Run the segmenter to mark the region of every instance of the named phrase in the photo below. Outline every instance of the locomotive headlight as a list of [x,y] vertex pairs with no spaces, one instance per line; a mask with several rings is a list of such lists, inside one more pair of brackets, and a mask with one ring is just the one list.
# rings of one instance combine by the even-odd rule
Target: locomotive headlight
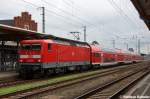
[[20,58],[19,62],[23,62],[22,58],[21,60]]
[[32,55],[32,58],[41,58],[41,55]]
[[20,55],[20,58],[28,58],[30,56],[28,55]]
[[38,59],[38,62],[41,62],[41,59]]

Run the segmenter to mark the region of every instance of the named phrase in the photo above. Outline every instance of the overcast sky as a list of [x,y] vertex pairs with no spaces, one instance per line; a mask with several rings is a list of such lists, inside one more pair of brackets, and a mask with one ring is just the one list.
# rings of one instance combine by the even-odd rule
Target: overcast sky
[[[41,22],[42,24],[41,10],[37,8],[41,6],[46,6],[46,33],[62,37],[71,38],[69,39],[74,39],[73,35],[69,34],[69,32],[73,31],[71,32],[77,31],[81,33],[80,36],[82,42],[83,40],[83,26],[87,26],[87,36],[88,42],[91,42],[95,40],[99,42],[101,46],[106,47],[112,48],[112,40],[115,40],[116,45],[114,46],[117,48],[122,49],[126,49],[127,42],[129,47],[136,48],[136,37],[141,40],[141,51],[145,53],[147,53],[150,48],[150,33],[147,28],[143,21],[139,18],[139,15],[132,4],[130,0],[3,0],[0,4],[0,19],[10,19],[14,17],[14,16],[18,16],[23,11],[27,11],[31,13],[35,21],[38,22],[38,31],[41,32]],[[28,1],[26,2],[23,1]]]

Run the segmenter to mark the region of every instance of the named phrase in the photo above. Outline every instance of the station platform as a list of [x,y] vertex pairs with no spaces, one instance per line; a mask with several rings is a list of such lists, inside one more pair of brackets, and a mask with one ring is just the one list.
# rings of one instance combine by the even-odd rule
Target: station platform
[[18,77],[18,73],[15,72],[17,71],[5,71],[7,72],[2,71],[1,73],[0,71],[0,81],[6,80],[9,79],[7,80],[13,79],[17,77]]
[[145,77],[134,86],[126,93],[122,96],[127,99],[133,98],[136,99],[150,99],[150,74],[149,74]]

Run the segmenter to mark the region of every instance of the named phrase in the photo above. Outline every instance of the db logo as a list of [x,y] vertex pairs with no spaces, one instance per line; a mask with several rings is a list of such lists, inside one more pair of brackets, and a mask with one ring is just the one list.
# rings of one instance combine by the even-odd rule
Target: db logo
[[76,53],[72,52],[72,56],[76,55],[74,54]]

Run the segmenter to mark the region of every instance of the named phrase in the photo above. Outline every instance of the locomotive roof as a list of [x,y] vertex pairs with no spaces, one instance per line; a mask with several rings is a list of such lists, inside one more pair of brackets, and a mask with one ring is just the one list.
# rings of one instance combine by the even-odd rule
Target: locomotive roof
[[31,43],[29,44],[34,43],[41,43],[39,42],[44,43],[42,42],[50,43],[54,43],[66,45],[79,46],[85,47],[89,47],[88,43],[84,44],[77,43],[65,41],[60,40],[46,39],[41,39],[37,40],[22,40],[21,43]]
[[51,40],[22,40],[21,43],[33,43],[40,42],[44,42],[53,43],[53,41]]
[[69,39],[55,36],[53,35],[51,35],[47,34],[43,36],[42,39],[51,39],[57,41],[64,41],[71,42],[75,43],[89,45],[87,44],[89,43],[85,42],[74,40]]

